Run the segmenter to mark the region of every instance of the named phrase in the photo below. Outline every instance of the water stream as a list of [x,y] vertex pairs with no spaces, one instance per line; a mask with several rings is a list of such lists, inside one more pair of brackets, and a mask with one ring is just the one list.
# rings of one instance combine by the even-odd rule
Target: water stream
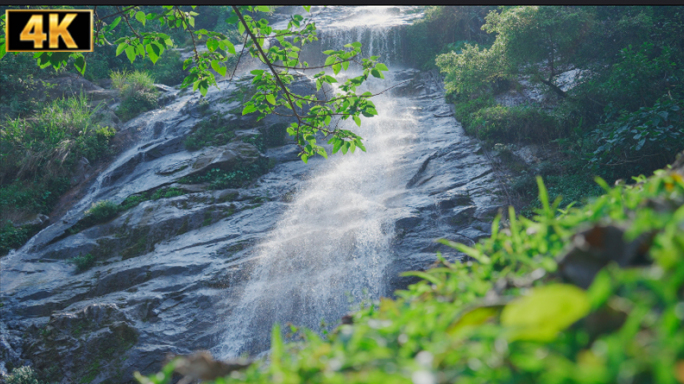
[[[350,120],[341,123],[341,128],[353,130],[363,137],[368,152],[334,156],[324,164],[319,165],[294,197],[293,202],[264,242],[257,247],[255,263],[238,304],[227,321],[227,332],[215,350],[222,357],[235,357],[244,352],[262,351],[268,348],[271,328],[275,322],[292,324],[318,330],[321,323],[333,324],[362,298],[373,299],[391,295],[387,282],[387,267],[392,259],[391,241],[394,237],[394,218],[397,214],[384,202],[405,190],[406,181],[396,165],[415,134],[413,128],[417,122],[412,113],[413,104],[410,99],[393,97],[386,93],[373,98],[380,115],[365,120],[360,128]],[[343,48],[343,44],[365,40],[364,57],[378,55],[384,63],[390,58],[397,60],[396,27],[407,21],[385,7],[332,7],[328,9],[313,9],[313,17],[319,27],[320,45],[308,48],[308,52]],[[384,81],[371,78],[366,90],[376,93],[395,84],[391,71]],[[347,76],[359,75],[358,65],[352,65]],[[311,65],[321,65],[314,60]]]

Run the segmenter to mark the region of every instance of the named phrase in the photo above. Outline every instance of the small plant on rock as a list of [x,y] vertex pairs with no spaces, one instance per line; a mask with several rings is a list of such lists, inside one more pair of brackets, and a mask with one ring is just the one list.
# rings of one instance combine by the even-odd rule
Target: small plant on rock
[[42,381],[39,380],[35,371],[29,366],[24,366],[19,368],[14,368],[10,374],[4,378],[6,384],[42,384]]
[[117,215],[120,211],[120,207],[112,202],[107,200],[103,200],[93,204],[91,208],[85,212],[86,217],[93,223],[100,223],[105,222],[111,219]]
[[117,110],[117,114],[124,121],[129,120],[134,117],[143,112],[154,109],[158,106],[157,97],[157,92],[154,86],[154,80],[150,75],[145,72],[139,71],[128,72],[124,71],[114,71],[111,75],[112,83],[113,87],[120,90],[122,98],[122,102]]
[[75,265],[78,272],[82,272],[89,269],[94,266],[95,262],[95,256],[89,253],[85,255],[80,255],[69,260],[73,264]]

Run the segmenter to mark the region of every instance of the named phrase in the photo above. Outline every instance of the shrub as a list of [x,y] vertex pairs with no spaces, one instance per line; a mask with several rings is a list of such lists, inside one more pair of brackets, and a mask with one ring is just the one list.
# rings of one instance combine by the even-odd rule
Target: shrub
[[558,123],[553,117],[539,108],[530,106],[505,107],[498,105],[491,107],[483,108],[472,114],[470,124],[464,127],[468,133],[486,141],[521,142],[546,142],[559,136]]
[[123,93],[130,89],[140,92],[152,92],[154,89],[154,80],[148,73],[141,71],[113,71],[110,76],[112,81],[112,86]]
[[26,226],[16,227],[9,221],[7,221],[4,227],[0,227],[0,256],[7,254],[9,250],[18,248],[26,242],[33,234],[37,233],[38,228],[34,226]]
[[455,117],[463,126],[466,132],[470,132],[470,128],[473,122],[473,114],[481,109],[494,106],[495,104],[492,94],[486,94],[473,99],[469,99],[464,97],[455,102]]
[[118,214],[120,210],[119,206],[108,200],[104,200],[93,204],[90,209],[85,212],[85,216],[90,222],[95,223],[100,223],[108,221],[113,218]]
[[95,265],[95,258],[96,257],[89,253],[85,255],[80,255],[69,260],[69,262],[75,265],[78,272],[82,272],[89,269]]
[[602,125],[593,131],[592,135],[598,146],[594,151],[590,163],[597,169],[606,165],[613,167],[620,166],[629,170],[638,172],[663,166],[673,159],[676,153],[684,147],[684,118],[682,117],[681,100],[666,95],[661,98],[650,108],[643,107],[632,113],[623,112],[616,120]]
[[25,366],[18,368],[14,368],[10,374],[4,378],[6,384],[42,384],[34,370],[29,366]]
[[157,96],[157,92],[154,86],[154,80],[148,73],[140,71],[135,71],[131,72],[125,71],[115,71],[111,73],[112,85],[115,88],[120,90],[122,100],[120,105],[117,110],[117,114],[122,120],[127,121],[143,112],[151,110],[158,106]]
[[186,193],[182,190],[177,188],[168,188],[164,189],[160,189],[155,192],[151,197],[152,200],[158,200],[162,198],[170,198],[182,195]]
[[78,97],[58,99],[46,105],[30,120],[18,119],[8,119],[0,127],[1,142],[0,169],[5,176],[10,174],[17,178],[44,174],[49,175],[68,175],[70,167],[81,157],[86,157],[91,163],[109,155],[109,142],[115,133],[114,129],[98,125],[94,119],[99,107],[91,108],[87,96],[81,93]]

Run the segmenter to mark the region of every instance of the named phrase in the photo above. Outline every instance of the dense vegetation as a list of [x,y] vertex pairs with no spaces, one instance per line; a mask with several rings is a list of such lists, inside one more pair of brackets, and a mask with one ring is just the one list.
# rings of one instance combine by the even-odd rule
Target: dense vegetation
[[8,118],[0,124],[0,218],[2,225],[0,232],[0,254],[6,253],[10,249],[23,244],[38,227],[31,225],[15,228],[9,220],[21,222],[37,214],[49,214],[62,194],[71,186],[71,178],[78,165],[94,164],[111,154],[109,142],[116,132],[113,128],[98,124],[102,117],[98,113],[98,106],[92,107],[85,95],[55,100],[45,105],[29,118]]
[[[409,37],[415,41],[428,40],[440,42],[436,48],[420,48],[416,53],[426,66],[434,62],[446,77],[447,98],[455,104],[457,118],[468,133],[490,143],[542,144],[564,155],[548,163],[520,175],[513,189],[529,199],[534,197],[534,175],[540,173],[545,166],[549,176],[582,175],[581,180],[550,182],[550,188],[574,189],[579,181],[587,192],[584,196],[594,195],[597,189],[591,188],[593,175],[600,175],[610,182],[642,173],[649,173],[668,164],[684,146],[684,123],[681,116],[684,47],[679,37],[684,29],[684,10],[678,7],[507,6],[503,7],[430,7],[425,19],[409,29]],[[503,105],[502,99],[538,92],[538,97],[527,96],[513,105]]]
[[[244,371],[235,371],[213,383],[480,383],[682,383],[684,363],[684,295],[682,291],[684,243],[684,154],[676,171],[659,170],[650,178],[640,176],[634,186],[609,187],[600,177],[596,180],[606,192],[583,207],[558,210],[560,199],[551,202],[543,182],[538,178],[540,208],[532,219],[516,215],[511,207],[505,229],[500,229],[500,218],[494,219],[491,236],[472,247],[444,241],[469,256],[471,261],[451,263],[440,257],[440,265],[424,272],[408,272],[422,280],[390,299],[366,305],[354,314],[350,324],[342,324],[324,338],[310,330],[286,329],[286,343],[277,324],[273,330],[270,363],[257,362]],[[160,374],[138,379],[142,383],[167,383],[176,364],[187,364],[182,358],[171,363]]]

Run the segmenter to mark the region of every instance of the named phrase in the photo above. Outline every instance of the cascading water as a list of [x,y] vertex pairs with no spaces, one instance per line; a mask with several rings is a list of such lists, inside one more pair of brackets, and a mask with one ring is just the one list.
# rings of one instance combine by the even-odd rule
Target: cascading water
[[[214,351],[222,357],[235,357],[244,352],[260,352],[269,348],[271,326],[276,323],[319,329],[321,321],[333,324],[350,309],[350,302],[358,302],[366,296],[374,299],[392,294],[388,288],[386,267],[392,261],[391,241],[394,236],[394,216],[384,201],[403,190],[406,182],[395,170],[416,124],[411,112],[409,100],[382,94],[372,99],[380,114],[364,121],[360,128],[347,121],[341,124],[363,136],[367,152],[332,157],[324,164],[320,164],[294,197],[293,203],[276,225],[275,229],[255,252],[255,260],[238,304],[231,312],[226,325],[226,334]],[[363,50],[366,56],[377,55],[381,57],[396,57],[396,47],[387,36],[397,33],[396,19],[377,17],[387,15],[387,9],[379,8],[369,14],[359,15],[359,7],[343,7],[329,11],[336,15],[341,11],[353,20],[355,16],[362,19],[350,26],[340,21],[325,25],[325,30],[318,32],[322,49],[341,49],[344,44],[364,40],[369,46]],[[385,81],[370,81],[370,91],[378,92],[394,83],[390,72]],[[350,75],[359,70],[351,66]]]

